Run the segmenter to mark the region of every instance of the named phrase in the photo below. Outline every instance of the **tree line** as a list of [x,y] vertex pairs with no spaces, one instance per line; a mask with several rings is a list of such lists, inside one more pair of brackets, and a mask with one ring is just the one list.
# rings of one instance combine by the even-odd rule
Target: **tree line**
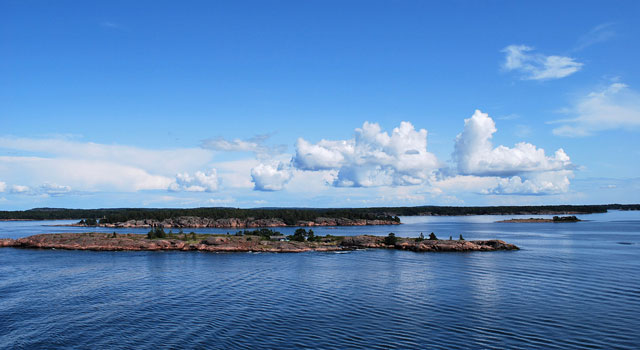
[[228,208],[197,208],[183,209],[169,208],[165,209],[153,208],[76,209],[56,208],[37,208],[21,211],[0,211],[0,220],[19,219],[28,220],[95,219],[102,223],[114,223],[135,220],[154,219],[159,221],[182,216],[192,216],[215,219],[237,218],[270,219],[279,218],[289,225],[294,225],[299,221],[312,221],[319,217],[375,220],[379,219],[399,221],[399,216],[441,215],[445,216],[468,215],[511,215],[571,213],[583,214],[594,213],[603,213],[609,210],[640,210],[640,204],[609,204],[605,205],[555,205],[533,206],[489,206],[467,207],[440,206],[392,207],[353,208],[262,208],[250,209]]

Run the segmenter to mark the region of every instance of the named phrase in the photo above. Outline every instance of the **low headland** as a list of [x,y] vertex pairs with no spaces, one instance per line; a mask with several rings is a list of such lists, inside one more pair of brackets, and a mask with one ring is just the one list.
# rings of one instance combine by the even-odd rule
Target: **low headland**
[[574,216],[565,216],[563,217],[555,216],[551,219],[539,218],[511,219],[507,220],[497,221],[499,223],[563,223],[578,222],[583,221]]
[[459,239],[440,240],[432,233],[428,239],[421,235],[419,238],[400,238],[391,233],[387,236],[362,235],[358,236],[316,236],[312,230],[298,229],[293,235],[285,236],[268,229],[262,229],[222,235],[187,233],[165,233],[162,229],[156,228],[151,230],[148,234],[84,233],[41,234],[17,239],[0,239],[0,247],[105,251],[193,251],[216,252],[267,252],[294,253],[311,251],[326,252],[348,251],[360,249],[394,249],[421,252],[456,252],[518,250],[518,247],[500,240],[485,240],[467,241],[460,235]]

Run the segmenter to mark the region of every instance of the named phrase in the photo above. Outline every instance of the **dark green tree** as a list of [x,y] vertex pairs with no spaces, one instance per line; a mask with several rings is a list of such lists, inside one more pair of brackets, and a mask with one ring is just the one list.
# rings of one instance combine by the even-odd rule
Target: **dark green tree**
[[395,245],[397,241],[397,236],[396,238],[395,233],[391,232],[392,233],[389,233],[387,237],[384,238],[384,243],[387,245]]

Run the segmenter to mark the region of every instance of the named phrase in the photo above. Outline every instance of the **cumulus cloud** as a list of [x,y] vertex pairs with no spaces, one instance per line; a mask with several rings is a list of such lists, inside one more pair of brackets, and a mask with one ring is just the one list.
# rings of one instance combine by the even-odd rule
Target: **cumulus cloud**
[[251,170],[252,181],[254,184],[254,189],[260,191],[278,191],[283,189],[285,184],[292,178],[292,171],[289,165],[281,162],[277,162],[269,164],[260,164]]
[[212,169],[206,172],[198,171],[192,176],[186,172],[177,174],[174,182],[170,184],[168,190],[176,192],[180,191],[195,192],[214,192],[218,190],[219,182],[216,169]]
[[286,149],[286,145],[278,145],[270,146],[266,145],[267,140],[273,135],[269,134],[261,134],[247,139],[239,139],[227,140],[221,137],[205,140],[201,142],[201,147],[207,149],[219,151],[236,152],[252,152],[261,158],[283,153]]
[[552,55],[548,56],[541,54],[533,53],[534,48],[524,45],[511,45],[502,50],[505,54],[505,61],[502,67],[508,71],[519,71],[524,74],[522,79],[533,80],[545,80],[562,78],[570,75],[578,71],[582,68],[583,64],[576,61],[570,57]]
[[569,157],[562,149],[558,149],[553,156],[546,156],[545,151],[529,143],[521,142],[510,148],[502,145],[494,148],[491,139],[496,131],[495,122],[486,114],[477,109],[472,117],[465,120],[464,130],[456,137],[453,157],[457,162],[458,170],[461,174],[485,176],[510,176],[530,172],[554,171],[573,168]]
[[292,163],[297,169],[310,171],[337,170],[337,174],[331,184],[340,187],[370,187],[391,185],[395,186],[423,184],[439,165],[437,158],[427,151],[427,133],[425,129],[416,130],[410,122],[402,122],[400,126],[393,129],[391,135],[383,131],[378,124],[365,122],[362,128],[356,128],[354,139],[334,141],[322,140],[315,145],[301,138],[296,142],[296,153]]
[[[479,193],[490,194],[552,194],[568,192],[570,179],[573,175],[574,166],[563,149],[559,149],[551,156],[546,155],[544,149],[538,148],[530,143],[520,142],[512,148],[500,145],[494,148],[492,141],[493,134],[497,131],[494,120],[486,114],[477,109],[471,118],[466,119],[463,131],[456,137],[453,156],[457,166],[458,176],[456,181],[474,184],[482,183],[485,187],[479,189]],[[489,182],[478,180],[478,176],[492,178]]]
[[640,93],[633,90],[623,83],[616,82],[599,91],[592,92],[578,99],[576,103],[571,107],[564,111],[569,114],[578,115],[574,118],[564,119],[551,122],[563,125],[553,129],[553,133],[560,136],[588,136],[600,131],[624,128],[636,129],[640,127]]

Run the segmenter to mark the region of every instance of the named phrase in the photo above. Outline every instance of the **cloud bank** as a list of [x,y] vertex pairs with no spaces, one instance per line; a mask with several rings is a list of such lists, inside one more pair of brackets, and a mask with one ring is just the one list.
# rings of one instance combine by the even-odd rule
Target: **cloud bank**
[[582,68],[583,64],[576,61],[570,57],[552,55],[548,56],[541,54],[533,53],[534,48],[524,45],[509,45],[501,51],[505,53],[505,61],[502,67],[507,71],[520,71],[523,75],[523,79],[530,80],[546,80],[564,78],[578,71]]
[[[15,183],[26,183],[34,189],[44,183],[69,185],[78,191],[106,191],[133,192],[141,190],[166,190],[174,180],[174,174],[206,168],[213,154],[212,151],[199,148],[182,148],[163,150],[145,149],[137,147],[73,141],[65,139],[36,139],[5,136],[0,138],[0,148],[11,152],[14,156],[0,156],[0,172],[3,176],[3,180]],[[49,188],[45,191],[62,193],[62,189]]]

